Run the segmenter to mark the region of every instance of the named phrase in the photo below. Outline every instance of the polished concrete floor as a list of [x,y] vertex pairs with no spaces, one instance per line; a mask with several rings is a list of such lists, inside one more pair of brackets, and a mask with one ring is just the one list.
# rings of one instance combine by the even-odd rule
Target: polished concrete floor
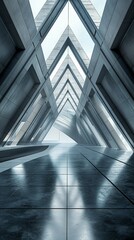
[[57,145],[50,147],[47,155],[22,164],[20,159],[16,166],[0,173],[0,240],[91,240],[127,240],[134,239],[134,194],[133,190],[134,184],[134,157],[132,153],[114,150],[110,150],[102,148],[90,148],[72,144],[68,145]]

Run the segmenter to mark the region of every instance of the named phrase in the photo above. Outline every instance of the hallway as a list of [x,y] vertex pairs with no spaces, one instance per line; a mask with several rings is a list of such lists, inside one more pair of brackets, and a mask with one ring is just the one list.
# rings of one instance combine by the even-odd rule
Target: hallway
[[134,156],[129,152],[96,147],[88,147],[75,144],[58,144],[50,146],[45,156],[23,163],[19,160],[16,166],[0,173],[0,240],[76,240],[129,240],[133,239],[134,233],[134,194],[133,190],[134,184]]

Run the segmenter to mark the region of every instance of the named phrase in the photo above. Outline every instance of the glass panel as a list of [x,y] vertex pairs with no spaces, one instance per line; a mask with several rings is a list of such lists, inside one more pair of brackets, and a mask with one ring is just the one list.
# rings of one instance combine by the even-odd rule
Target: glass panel
[[75,141],[62,132],[56,128],[52,126],[52,127],[47,134],[44,140],[43,139],[43,143],[54,142],[70,143],[75,143]]
[[[56,99],[59,93],[60,93],[60,96],[58,98],[58,102],[60,102],[59,98],[60,99],[62,99],[62,98],[67,91],[69,91],[71,95],[75,101],[77,103],[78,103],[78,99],[77,97],[78,95],[79,98],[81,94],[81,90],[77,90],[79,89],[77,87],[76,90],[74,85],[72,88],[68,82],[65,86],[66,80],[64,82],[64,78],[63,81],[58,85],[54,91],[54,95],[55,99]],[[60,92],[60,91],[62,90],[61,94]],[[74,91],[76,91],[76,94],[75,93]],[[62,89],[64,87],[63,91]],[[77,94],[77,96],[76,95]]]
[[73,77],[69,70],[66,70],[65,74],[64,75],[61,79],[59,83],[56,87],[55,91],[59,88],[63,87],[63,86],[66,82],[68,79],[70,83],[73,87],[79,96],[81,94],[81,90],[78,85],[76,81]]
[[[65,70],[66,67],[68,63],[68,55],[64,60],[60,66],[58,70],[54,76],[51,80],[52,87],[54,87],[57,82],[62,75],[64,70]],[[52,78],[52,75],[51,76]]]
[[66,5],[59,16],[49,32],[46,37],[42,43],[42,47],[45,59],[47,59],[50,54],[58,41],[66,28],[68,24],[68,6],[66,3]]
[[47,0],[29,0],[29,2],[31,6],[32,11],[34,18],[35,18],[43,6]]
[[78,85],[76,81],[73,77],[69,70],[67,71],[68,73],[68,77],[69,81],[79,96],[81,94],[81,90]]
[[[63,106],[64,104],[61,104],[61,106],[59,107],[58,112],[60,112],[59,117],[58,117],[58,120],[59,118],[65,118],[65,115],[68,115],[69,114],[69,115],[74,115],[75,112],[73,111],[76,110],[76,105],[74,103],[71,98],[71,100],[68,98],[68,94],[65,100],[64,103],[66,102],[66,103],[64,107]],[[69,101],[66,102],[67,99],[69,99]],[[61,109],[63,110],[60,112]],[[64,108],[62,109],[62,107]],[[70,103],[71,102],[71,104]],[[70,102],[69,102],[70,101]],[[73,106],[73,107],[72,106]],[[63,116],[64,115],[64,116]]]
[[71,59],[74,63],[78,70],[84,80],[85,80],[86,76],[81,67],[73,53],[71,49],[69,47],[69,55]]
[[[50,78],[52,85],[53,86],[55,85],[62,73],[67,65],[68,63],[70,66],[70,67],[78,80],[81,86],[83,86],[85,81],[86,76],[78,62],[75,57],[70,48],[68,47],[62,57],[54,70],[51,75]],[[72,79],[72,75],[70,72],[71,77]]]
[[55,6],[58,1],[59,0],[47,0],[36,17],[35,20],[35,24],[37,29],[38,29],[42,26],[43,22],[47,21],[47,19],[53,11],[53,10]]
[[[54,91],[54,94],[55,100],[62,89],[64,85],[64,83],[61,84],[60,83]],[[68,90],[67,83],[66,86],[64,88],[64,92],[63,93],[67,91]],[[61,95],[60,94],[60,96],[61,96]]]
[[70,3],[69,4],[69,25],[74,33],[79,42],[86,53],[89,59],[90,59],[93,51],[94,45],[94,43],[84,26],[74,9]]
[[58,111],[59,113],[66,102],[68,97],[67,95],[66,95],[61,103],[61,98],[60,100],[61,104],[59,105],[58,106]]
[[60,67],[63,62],[67,56],[68,53],[67,48],[64,53],[57,64],[52,73],[50,76],[50,80],[52,81],[52,80]]
[[100,15],[99,14],[94,6],[90,0],[81,0],[88,13],[92,19],[94,23],[95,23],[97,27],[99,27],[101,19]]
[[[76,96],[73,91],[74,90],[69,89],[71,90],[69,90],[70,94],[68,98],[72,103],[72,100],[74,104],[77,105],[78,104],[78,100]],[[70,95],[71,95],[71,96],[70,97]]]
[[[86,76],[82,69],[81,68],[75,57],[71,52],[70,50],[70,55],[71,55],[69,59],[69,64],[71,68],[71,69],[78,80],[80,85],[82,86],[80,87],[83,87],[85,80]],[[81,71],[81,75],[80,73]],[[82,76],[83,74],[83,78]]]
[[102,1],[98,0],[90,0],[99,14],[101,17],[102,17],[105,6],[107,0],[100,0]]

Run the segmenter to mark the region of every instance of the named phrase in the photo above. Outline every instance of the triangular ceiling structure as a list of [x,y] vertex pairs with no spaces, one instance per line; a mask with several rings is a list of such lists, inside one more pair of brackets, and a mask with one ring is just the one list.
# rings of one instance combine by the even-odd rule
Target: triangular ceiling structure
[[[54,48],[49,56],[46,61],[47,68],[49,72],[52,86],[53,88],[53,93],[55,98],[58,111],[58,112],[61,116],[62,110],[69,112],[67,107],[69,103],[70,104],[72,109],[76,111],[82,91],[82,87],[84,84],[85,79],[82,78],[80,74],[78,69],[71,58],[70,53],[74,55],[75,61],[81,70],[82,73],[82,70],[85,76],[86,76],[87,69],[89,64],[89,59],[87,55],[84,51],[74,34],[70,27],[68,25],[65,30]],[[60,60],[64,54],[65,52],[65,59],[64,59],[60,67],[58,69],[57,64]],[[52,72],[57,68],[57,71],[57,72],[53,78],[51,76]],[[57,79],[57,81],[54,86],[55,79]],[[59,122],[59,116],[57,120],[56,122]],[[65,122],[65,116],[62,121]],[[72,69],[73,66],[73,71]]]
[[[89,60],[93,59],[92,55],[102,55],[104,59],[109,62],[107,56],[107,47],[101,34],[99,28],[101,20],[100,12],[98,13],[94,6],[99,7],[100,1],[96,0],[43,0],[30,0],[31,7],[35,6],[34,18],[35,24],[33,27],[34,31],[30,30],[30,37],[29,41],[31,45],[28,54],[28,62],[31,55],[36,56],[28,74],[35,80],[35,85],[39,84],[38,89],[38,93],[34,95],[25,112],[21,117],[21,122],[16,123],[14,129],[9,132],[6,130],[3,135],[4,141],[17,139],[16,143],[35,142],[41,142],[44,138],[53,124],[77,142],[82,143],[86,143],[92,145],[99,145],[117,147],[124,146],[125,140],[118,141],[121,136],[120,131],[117,126],[112,122],[113,116],[106,109],[106,103],[102,104],[103,100],[93,76],[94,68],[94,62]],[[105,6],[106,0],[101,0],[101,5]],[[103,130],[108,133],[107,137],[103,134]],[[24,23],[29,27],[29,22]],[[107,71],[104,68],[102,72]],[[99,115],[102,110],[102,116]],[[104,123],[105,119],[109,120]]]
[[[86,31],[84,26],[74,10],[69,1],[62,1],[52,0],[54,1],[47,0],[44,4],[37,16],[35,18],[36,27],[41,34],[44,40],[42,44],[42,48],[45,44],[45,39],[51,30],[53,24],[59,16],[63,10],[68,12],[66,14],[67,19],[65,20],[67,25],[59,39],[53,48],[51,52],[47,58],[46,58],[44,49],[44,56],[46,60],[46,64],[52,88],[52,93],[55,99],[58,114],[57,118],[62,111],[66,112],[68,103],[74,111],[77,111],[78,104],[82,93],[82,90],[87,73],[90,59],[89,58],[74,33],[70,26],[74,16],[76,17],[78,22],[76,23],[81,25],[80,28],[83,28],[80,32]],[[87,9],[87,13],[91,15],[91,17],[95,22],[98,28],[100,21],[100,17],[96,10],[91,2],[87,3],[87,1],[82,1],[83,6]],[[88,39],[85,39],[85,45],[87,40],[92,41],[90,57],[92,53],[94,44],[92,39],[89,40],[90,36],[88,36]],[[75,12],[73,17],[71,15],[71,10]],[[74,30],[79,27],[75,23]],[[61,27],[62,21],[59,27]],[[51,40],[49,44],[51,45]]]

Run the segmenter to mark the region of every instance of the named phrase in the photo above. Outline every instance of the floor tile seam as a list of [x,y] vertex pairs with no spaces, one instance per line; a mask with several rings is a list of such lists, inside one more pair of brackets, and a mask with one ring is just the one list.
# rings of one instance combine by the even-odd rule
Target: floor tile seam
[[[69,188],[74,187],[79,188],[77,187],[84,188],[97,187],[101,186],[99,185],[91,184],[93,185],[89,184],[91,185],[68,185],[68,191],[69,189]],[[112,188],[113,186],[112,187],[109,183],[109,185],[104,185],[103,188]],[[128,187],[133,188],[134,186],[124,186],[128,188],[130,188]],[[120,186],[116,186],[118,187],[122,187],[124,185],[118,185]]]
[[95,150],[88,148],[88,149],[92,151],[100,154],[108,157],[122,163],[130,167],[134,168],[134,166],[124,162],[113,157],[111,157],[108,155]]
[[[35,176],[33,175],[37,176],[41,176],[44,175],[42,176],[48,175],[46,176],[51,175],[49,176],[53,175],[57,175],[57,174],[28,174],[28,176]],[[57,176],[64,175],[62,176],[71,175],[75,175],[75,173],[67,173],[69,174],[65,173],[67,174],[58,174],[59,175]],[[14,174],[13,179],[15,175],[16,177],[16,175],[19,176],[23,176],[24,175],[25,177],[25,174]],[[99,175],[99,173],[94,173],[96,174],[90,173],[90,175]],[[84,175],[89,175],[89,171],[88,173],[84,173]],[[5,174],[1,176],[6,176],[7,177],[8,175],[9,174]],[[79,175],[83,175],[83,173],[79,173]],[[111,175],[113,175],[112,173]],[[7,178],[6,178],[6,179],[7,179]]]
[[[60,168],[64,168],[65,170],[66,166],[65,167],[50,167],[46,169],[43,169],[43,170],[48,170],[48,171],[56,171],[54,169],[60,169]],[[33,170],[34,168],[36,169],[38,167],[40,166],[32,167],[31,165],[30,167],[32,167]],[[16,169],[22,169],[23,167],[16,167]],[[27,165],[26,168],[27,168]],[[24,166],[25,167],[25,166]],[[50,169],[50,170],[49,169]],[[52,170],[51,170],[52,169]]]
[[[121,175],[125,176],[124,175],[130,175],[130,172],[129,173],[123,173]],[[109,175],[118,175],[119,173],[110,173]],[[100,171],[103,172],[104,174],[105,172],[101,171],[101,169],[100,168],[98,168]],[[131,174],[134,174],[134,172],[132,172]],[[107,172],[106,172],[107,173]],[[95,175],[95,174],[94,175]],[[96,175],[97,175],[97,174]]]
[[[65,187],[83,187],[96,186],[100,186],[100,184],[91,184],[87,183],[89,184],[82,184],[84,185],[79,184],[75,185],[76,184],[67,184],[59,185],[55,185],[55,187],[60,187],[58,188],[62,187],[60,188]],[[8,185],[9,186],[0,185],[0,188],[6,188],[15,187],[19,188],[14,191],[19,190],[23,187],[26,187],[23,185],[18,187],[17,185],[10,185],[12,186]],[[45,186],[46,185],[29,185],[30,188],[39,187],[41,187],[50,188]],[[130,187],[130,188],[134,187],[134,185],[124,185],[118,184],[118,186],[123,187]],[[108,185],[110,184],[105,184],[104,187],[111,187],[113,186],[109,186],[112,184]]]
[[[46,187],[43,185],[30,185],[27,187],[31,187],[29,188],[34,187],[32,188],[37,187],[41,187],[48,188],[50,187]],[[67,187],[67,185],[55,185],[55,187],[62,187],[60,188],[64,187]],[[17,185],[11,185],[13,186],[8,186],[11,187],[17,187]],[[20,186],[18,190],[23,187],[26,187],[23,185],[21,186]],[[0,184],[0,188],[3,187],[8,187],[3,185],[2,187]]]
[[[56,175],[57,177],[57,174],[49,174],[45,175],[48,177],[48,175],[51,176]],[[66,176],[68,174],[58,174],[58,176]],[[41,175],[45,176],[44,174]],[[11,179],[12,178],[8,179],[11,180]],[[33,176],[32,174],[31,176]],[[36,176],[38,176],[37,174]],[[18,175],[17,174],[17,176],[18,176]],[[29,176],[29,175],[28,174],[28,176]],[[40,176],[40,175],[39,174],[39,176]],[[0,176],[0,178],[1,178],[1,177]],[[13,176],[13,178],[14,178],[14,177]],[[7,178],[6,177],[6,179],[7,179]]]
[[[20,190],[20,187],[26,187],[24,185],[18,186],[14,185],[13,187],[14,187],[18,188],[14,190],[16,191],[17,190]],[[51,188],[46,186],[46,187],[44,185],[35,185],[35,186],[33,185],[27,187],[34,188],[36,186],[41,186],[45,187],[45,188]],[[62,187],[63,186],[63,187],[68,185],[56,185],[54,186],[57,187]],[[1,186],[2,188],[7,187],[5,188],[10,188],[12,186]]]
[[[30,175],[34,176],[32,175],[38,175],[36,176],[40,175],[38,176],[43,175],[43,176],[46,175],[57,175],[57,174],[58,173],[52,173],[38,174],[33,174],[35,173],[31,174],[28,173],[28,177]],[[17,176],[19,175],[23,176],[21,175],[26,175],[24,174],[13,174],[14,176],[17,175]],[[58,175],[68,175],[65,173],[66,174],[62,173],[64,174],[58,174]],[[9,175],[7,174],[2,174],[5,175]]]
[[134,207],[122,207],[116,206],[118,207],[111,207],[113,206],[109,207],[103,207],[103,208],[92,206],[94,207],[91,206],[87,207],[89,206],[85,207],[68,207],[68,209],[134,209]]
[[[77,175],[73,173],[68,173],[68,177],[70,175]],[[90,175],[88,174],[90,173],[84,173],[84,175]],[[79,175],[83,175],[83,173],[79,173]],[[91,175],[99,175],[97,174],[90,174]]]
[[[98,184],[99,185],[91,184],[89,185],[69,185],[67,186],[71,188],[72,187],[78,187],[83,188],[81,187],[85,188],[88,188],[92,186],[95,187],[101,186]],[[112,189],[113,186],[108,185],[104,185],[104,188],[110,187],[109,188],[111,187]]]
[[36,207],[31,208],[33,207],[29,208],[30,207],[26,208],[28,207],[20,207],[22,208],[18,207],[19,208],[15,207],[17,208],[13,207],[15,208],[11,207],[13,208],[9,207],[5,207],[1,208],[0,206],[0,210],[4,209],[2,210],[7,209],[12,209],[10,210],[15,209],[19,209],[17,210],[21,209],[19,210],[26,209],[35,209],[39,210],[37,209],[51,210],[51,209],[62,210],[62,209],[66,210],[66,207],[60,208],[50,208],[38,207],[34,208]]
[[[28,176],[41,176],[44,175],[42,176],[48,175],[46,176],[51,175],[49,176],[54,175],[58,175],[56,174],[50,173],[46,174],[28,174]],[[58,174],[59,175],[57,176],[64,175],[66,176],[67,175],[75,175],[75,173],[70,173],[66,174],[67,173],[63,174]],[[92,174],[94,173],[87,172],[89,173],[84,173],[85,175],[89,175],[87,174],[91,173],[89,174],[94,176],[95,175],[100,175],[98,173]],[[13,177],[14,179],[14,176],[24,176],[22,175],[14,174]],[[109,175],[118,175],[118,173],[112,173]],[[8,173],[7,175],[5,174],[1,176],[0,176],[1,179],[2,177],[3,176],[4,176],[8,177]],[[80,172],[79,171],[79,175],[83,175],[84,174]],[[121,174],[123,175],[127,175],[126,173]],[[106,174],[108,173],[106,173],[102,171],[105,175]],[[98,168],[100,172],[101,172],[101,170]],[[128,177],[130,174],[128,173]]]
[[[40,175],[44,175],[42,176],[47,175],[58,175],[55,173],[49,173],[45,174],[28,174],[28,176],[31,176],[38,175],[36,176]],[[60,175],[68,175],[66,173],[64,174],[57,174]],[[18,176],[18,174],[14,174],[14,176]],[[7,176],[9,174],[4,174],[4,177],[6,175]],[[21,176],[23,176],[22,174]]]
[[[97,207],[99,208],[95,207],[85,207],[87,208],[79,207],[75,207],[77,208],[72,207],[68,207],[68,210],[73,210],[71,209],[76,210],[83,209],[87,209],[94,210],[92,209],[97,210],[101,209],[104,210],[108,209],[111,210],[134,210],[134,207],[114,207],[116,208],[112,207],[107,207],[101,208]],[[52,210],[50,209],[55,210],[67,210],[67,209],[66,207],[62,208],[42,208],[44,207],[40,208],[42,207],[38,208],[40,207],[34,208],[36,207],[31,208],[33,207],[29,208],[25,207],[19,208],[21,207],[15,208],[5,207],[1,208],[0,206],[0,210],[29,210],[27,209],[32,210],[30,209],[35,210],[33,209],[38,210]]]
[[85,207],[87,208],[81,207],[70,207],[70,209],[134,209],[134,207],[130,207],[132,208],[128,207],[124,208],[125,207],[121,207],[117,206],[119,207]]
[[81,155],[85,157],[93,166],[98,170],[96,171],[99,171],[102,175],[103,176],[117,189],[132,205],[134,205],[134,202],[125,195],[116,185],[103,174],[96,166],[94,166],[95,165],[91,162],[90,161],[88,158],[81,153]]

